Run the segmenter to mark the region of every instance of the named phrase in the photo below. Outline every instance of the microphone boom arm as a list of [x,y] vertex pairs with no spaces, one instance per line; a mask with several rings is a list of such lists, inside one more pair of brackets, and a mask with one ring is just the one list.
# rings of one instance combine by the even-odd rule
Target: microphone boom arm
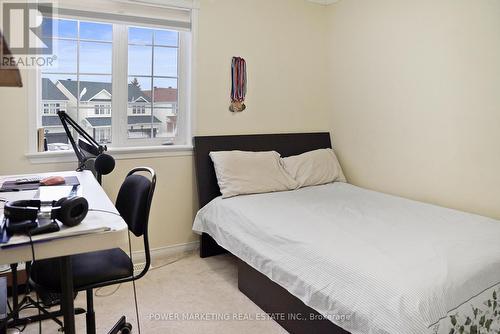
[[[67,136],[76,155],[78,159],[79,165],[76,171],[82,171],[86,162],[88,158],[84,153],[78,146],[68,126],[70,126],[84,139],[88,142],[90,146],[98,152],[96,156],[102,153],[107,150],[106,146],[101,145],[89,134],[74,120],[63,110],[59,110],[57,114],[61,122]],[[97,175],[98,180],[100,179],[100,175]]]

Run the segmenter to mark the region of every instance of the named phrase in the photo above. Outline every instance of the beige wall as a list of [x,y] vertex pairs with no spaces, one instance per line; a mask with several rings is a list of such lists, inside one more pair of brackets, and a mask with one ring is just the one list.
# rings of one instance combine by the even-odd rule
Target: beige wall
[[[328,117],[326,105],[326,43],[326,15],[324,8],[301,0],[239,0],[235,8],[235,0],[201,0],[197,62],[198,78],[196,85],[197,109],[195,113],[197,134],[224,134],[328,130]],[[197,206],[192,156],[183,156],[136,160],[118,160],[115,172],[104,179],[104,187],[113,200],[126,173],[133,166],[147,165],[157,169],[159,182],[152,210],[151,223],[152,247],[156,248],[197,240],[191,232],[191,225]],[[2,114],[0,126],[0,174],[4,174],[74,169],[74,164],[32,164],[23,156],[27,149],[28,126],[26,100],[26,88],[0,88],[0,110]],[[247,104],[248,108],[243,114],[232,114],[228,111],[230,82],[230,60],[232,56],[244,56],[248,63],[249,88]]]
[[[308,3],[303,0],[203,0],[200,14],[198,74],[199,72],[197,126],[199,134],[227,134],[301,131],[306,130],[327,130],[326,97],[326,73],[323,69],[326,65],[326,18],[324,7]],[[228,65],[232,56],[241,56],[246,59],[249,72],[247,103],[248,110],[240,114],[235,114],[228,112],[230,66]]]
[[[196,88],[197,108],[195,112],[196,134],[224,134],[332,130],[336,147],[348,178],[355,184],[395,194],[500,218],[500,109],[500,3],[495,0],[426,0],[422,1],[398,0],[343,0],[328,9],[299,0],[239,0],[235,9],[235,0],[202,0],[200,9]],[[137,165],[150,165],[159,173],[159,183],[152,212],[151,229],[152,244],[155,248],[197,240],[190,229],[197,205],[192,155],[136,160],[118,160],[116,172],[105,178],[104,186],[111,198],[115,198],[119,185],[128,170]],[[74,169],[74,164],[31,164],[26,158],[28,127],[25,88],[0,88],[0,142],[0,174]],[[248,63],[249,84],[247,110],[239,115],[228,112],[230,58],[234,55],[245,57]]]
[[329,89],[332,131],[347,176],[354,183],[366,187],[493,217],[500,218],[500,2],[495,0],[380,0],[376,1],[356,0],[343,0],[329,9]]

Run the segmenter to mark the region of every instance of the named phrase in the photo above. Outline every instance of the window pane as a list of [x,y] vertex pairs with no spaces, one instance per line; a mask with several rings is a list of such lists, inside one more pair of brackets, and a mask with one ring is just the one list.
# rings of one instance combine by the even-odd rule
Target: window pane
[[128,63],[128,72],[130,76],[139,75],[146,75],[150,76],[152,71],[152,47],[144,46],[129,46]]
[[166,76],[177,77],[178,74],[177,69],[177,56],[178,50],[177,48],[155,47],[154,52],[154,76]]
[[163,78],[155,78],[154,81],[154,86],[158,88],[173,88],[177,89],[177,84],[178,80],[177,79]]
[[80,22],[80,39],[86,39],[104,41],[112,41],[112,25],[108,24],[89,22]]
[[155,107],[166,107],[163,104],[177,103],[178,99],[177,80],[175,79],[171,79],[155,78],[153,82],[154,82],[154,89],[155,93],[154,98]]
[[150,94],[151,82],[151,78],[143,78],[129,77],[128,94],[128,108],[127,112],[128,126],[128,137],[132,139],[144,138],[148,138],[152,135],[151,124],[151,98]]
[[54,54],[56,57],[55,61],[53,62],[53,66],[46,66],[42,68],[42,71],[47,71],[59,73],[76,73],[77,69],[77,41],[57,40],[54,44]]
[[151,107],[144,107],[144,112],[133,114],[131,111],[128,115],[128,139],[134,139],[155,138],[157,135],[158,129],[161,124],[160,120],[156,119],[156,117],[152,117],[151,112]]
[[[138,87],[140,91],[147,91],[151,90],[151,77],[139,77],[129,76],[129,84]],[[129,88],[129,96],[137,92],[137,90],[132,90],[132,92]]]
[[61,110],[67,112],[71,117],[76,118],[76,109],[70,107],[69,98],[60,88],[61,87],[59,81],[63,79],[57,75],[43,75],[41,80],[41,97],[42,97],[39,108],[39,118],[40,126],[44,131],[44,135],[47,142],[48,149],[52,151],[59,150],[66,150],[70,149],[68,138],[60,121],[57,112]]
[[112,44],[108,43],[80,42],[80,73],[88,73],[111,74],[112,70]]
[[156,137],[161,138],[175,138],[177,131],[177,116],[176,112],[173,107],[169,108],[164,108],[154,107],[154,118],[162,122],[158,124],[157,129]]
[[50,79],[55,85],[59,80],[75,80],[76,82],[77,77],[75,73],[75,75],[59,74],[45,74],[45,73],[41,76],[44,78],[46,78]]
[[177,128],[178,100],[177,80],[167,79],[155,78],[154,83],[154,106],[153,113],[156,119],[160,120],[161,124],[158,124],[157,137],[170,138],[174,138],[176,134]]
[[77,21],[73,20],[57,19],[44,18],[42,25],[42,33],[44,37],[48,37],[50,31],[49,26],[52,25],[52,36],[58,38],[56,37],[63,38],[68,38],[77,39]]
[[41,25],[42,31],[42,36],[45,37],[50,37],[55,36],[56,32],[55,33],[56,28],[55,25],[54,20],[46,17],[43,17],[42,26]]
[[[49,68],[44,69],[42,81],[42,100],[39,107],[42,126],[47,134],[50,150],[69,149],[68,140],[60,123],[57,116],[57,111],[63,110],[101,144],[111,144],[112,90],[112,25],[107,23],[81,22],[74,20],[56,20],[59,28],[57,35],[66,38],[74,38],[74,40],[55,39],[56,70]],[[78,39],[80,39],[80,53],[78,56]],[[95,40],[100,42],[81,41],[82,39]],[[48,20],[45,25],[51,24]],[[81,29],[77,29],[79,23]],[[79,58],[79,66],[76,65]]]
[[128,40],[130,44],[144,44],[151,45],[153,41],[153,30],[151,29],[142,28],[134,27],[130,27],[128,30]]
[[178,46],[178,36],[179,36],[178,32],[174,31],[164,30],[155,30],[155,45],[170,46],[174,46],[174,47]]
[[101,76],[85,75],[81,75],[79,83],[79,98],[81,103],[90,103],[92,110],[95,103],[106,102],[111,102],[112,96],[112,85],[111,76]]
[[106,83],[108,87],[111,87],[112,77],[111,75],[80,75],[79,77],[81,81],[86,81]]
[[111,129],[112,119],[112,103],[111,76],[93,76],[85,75],[80,77],[79,88],[79,113],[80,123],[85,130],[97,140],[100,144],[107,144],[111,143],[111,131],[104,130],[108,128]]

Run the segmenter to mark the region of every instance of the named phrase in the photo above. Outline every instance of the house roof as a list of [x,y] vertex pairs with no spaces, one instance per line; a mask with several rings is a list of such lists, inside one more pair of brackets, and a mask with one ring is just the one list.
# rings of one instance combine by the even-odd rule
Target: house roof
[[86,119],[90,124],[92,127],[96,127],[111,126],[111,117],[87,117]]
[[42,117],[42,125],[43,127],[56,126],[62,126],[62,125],[58,116],[56,115],[45,115],[43,116]]
[[[175,88],[161,88],[155,87],[154,90],[154,101],[157,102],[177,102],[178,100],[178,90]],[[144,94],[150,98],[151,98],[151,90],[146,90],[148,91],[143,91]]]
[[[132,116],[128,116],[128,123],[129,125],[140,124],[146,124],[151,123],[151,116],[149,115],[134,115]],[[153,123],[158,124],[158,123],[162,123],[157,117],[153,116]]]
[[[111,126],[111,117],[87,117],[86,119],[90,124],[93,127],[98,127]],[[134,115],[132,116],[128,116],[128,125],[147,124],[151,123],[151,116],[147,115]],[[157,117],[153,116],[153,123],[156,124],[160,124],[161,122]]]
[[[78,85],[78,81],[67,79],[69,80],[58,80],[75,98],[79,95],[82,95],[80,101],[89,101],[103,90],[107,92],[111,95],[112,93],[112,84],[108,83],[89,81],[80,81],[80,92],[81,93],[77,94]],[[149,98],[139,87],[128,83],[128,101],[132,102],[142,97],[149,103]],[[102,99],[98,99],[95,101],[105,101]]]
[[63,101],[67,101],[68,99],[56,86],[50,79],[46,78],[42,78],[42,100]]

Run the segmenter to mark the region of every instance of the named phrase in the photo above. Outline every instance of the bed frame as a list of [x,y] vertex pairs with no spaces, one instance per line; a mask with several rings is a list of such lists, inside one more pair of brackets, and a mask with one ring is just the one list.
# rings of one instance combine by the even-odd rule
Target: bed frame
[[[218,185],[213,164],[209,156],[210,151],[240,150],[253,151],[265,151],[274,150],[280,153],[283,157],[300,154],[312,150],[332,147],[329,132],[316,133],[268,134],[250,135],[214,136],[198,136],[194,138],[194,150],[198,195],[200,207],[205,206],[213,199],[221,195]],[[284,328],[291,333],[304,334],[312,333],[325,334],[349,334],[347,332],[321,316],[318,312],[309,307],[282,287],[271,280],[266,276],[239,259],[238,264],[238,286],[240,290]],[[200,238],[200,254],[201,258],[227,253],[225,249],[219,246],[209,235],[204,233]]]

